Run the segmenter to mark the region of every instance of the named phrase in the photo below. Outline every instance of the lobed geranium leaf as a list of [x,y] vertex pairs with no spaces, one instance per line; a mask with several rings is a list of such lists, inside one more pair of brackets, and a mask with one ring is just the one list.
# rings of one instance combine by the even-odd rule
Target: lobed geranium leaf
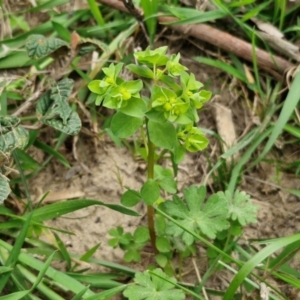
[[249,195],[242,191],[236,190],[233,196],[230,191],[220,192],[218,192],[218,196],[226,201],[228,205],[228,218],[232,219],[233,221],[237,220],[240,224],[240,225],[244,226],[249,223],[256,223],[257,221],[256,216],[258,208],[257,206],[252,203],[250,199],[250,195]]
[[[215,238],[217,233],[228,228],[229,224],[227,220],[228,209],[227,202],[217,195],[213,195],[204,203],[206,192],[205,187],[200,187],[192,186],[184,190],[185,201],[181,200],[178,196],[174,196],[172,201],[166,201],[164,205],[166,212],[170,215],[177,218],[181,225],[190,231],[195,232],[200,232],[210,238]],[[191,245],[194,241],[194,237],[185,230],[184,230],[173,223],[169,223],[166,232],[171,235],[182,238],[186,245]]]
[[136,273],[134,280],[136,284],[128,286],[123,293],[123,295],[131,300],[180,300],[185,299],[185,295],[182,290],[174,288],[174,284],[176,284],[176,279],[172,277],[168,277],[161,269],[156,269],[150,274],[147,270],[143,273]]

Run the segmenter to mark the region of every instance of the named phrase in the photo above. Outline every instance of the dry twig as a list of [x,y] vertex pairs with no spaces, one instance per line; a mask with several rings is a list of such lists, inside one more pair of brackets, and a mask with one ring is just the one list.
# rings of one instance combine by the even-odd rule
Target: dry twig
[[[225,50],[251,62],[253,61],[253,54],[252,45],[247,42],[236,37],[228,33],[205,24],[181,25],[174,25],[169,24],[178,20],[173,17],[159,16],[158,19],[161,24],[169,26],[179,33],[189,35]],[[256,55],[258,66],[274,76],[278,79],[283,80],[282,74],[294,66],[292,63],[278,56],[272,55],[262,49],[256,48]],[[97,0],[101,3],[114,8],[129,13],[123,4],[123,3],[117,0]]]

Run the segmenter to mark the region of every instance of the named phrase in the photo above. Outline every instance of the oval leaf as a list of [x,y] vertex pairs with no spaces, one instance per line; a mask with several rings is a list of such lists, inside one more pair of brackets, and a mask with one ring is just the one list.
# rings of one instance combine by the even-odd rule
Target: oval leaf
[[122,195],[121,200],[121,204],[127,207],[131,207],[136,205],[141,199],[141,197],[138,192],[137,192],[133,190],[129,189]]
[[117,112],[113,117],[111,123],[111,129],[112,131],[117,137],[122,138],[126,138],[134,134],[137,130],[143,123],[143,119],[126,115],[120,112]]
[[148,129],[151,142],[155,144],[156,146],[170,150],[173,149],[176,143],[177,139],[176,135],[176,131],[172,123],[168,122],[162,123],[158,123],[154,121],[150,120],[149,119],[148,125]]
[[160,192],[160,190],[158,184],[152,179],[148,179],[141,189],[141,196],[144,201],[147,205],[153,205],[155,201],[159,198]]

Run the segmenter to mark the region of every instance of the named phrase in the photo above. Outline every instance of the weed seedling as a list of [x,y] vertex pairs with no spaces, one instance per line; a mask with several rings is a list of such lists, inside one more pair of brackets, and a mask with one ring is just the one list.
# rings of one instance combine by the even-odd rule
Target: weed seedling
[[[88,86],[93,93],[97,94],[96,105],[102,105],[115,111],[110,124],[110,129],[115,136],[125,139],[133,136],[140,130],[147,139],[143,156],[147,162],[147,179],[139,191],[128,188],[121,198],[121,202],[124,206],[131,207],[142,201],[147,205],[148,229],[148,234],[143,226],[132,234],[126,233],[119,227],[110,231],[112,238],[109,242],[112,247],[120,246],[125,252],[124,260],[129,261],[136,261],[140,259],[139,252],[147,241],[149,236],[156,258],[156,263],[171,274],[175,274],[171,262],[174,251],[179,252],[182,259],[194,253],[197,240],[190,232],[198,234],[211,239],[217,239],[218,234],[225,231],[226,246],[235,232],[240,232],[237,227],[245,225],[250,222],[255,222],[256,207],[252,205],[247,194],[238,192],[233,196],[228,191],[224,193],[220,192],[211,196],[206,201],[206,187],[191,186],[183,191],[184,199],[180,198],[177,194],[177,187],[175,179],[178,164],[182,161],[187,151],[192,152],[201,151],[207,147],[208,140],[196,125],[199,120],[198,111],[211,97],[211,92],[202,89],[203,85],[179,62],[180,54],[167,56],[167,47],[161,47],[155,50],[148,48],[144,51],[134,53],[136,64],[130,64],[125,67],[140,79],[126,81],[120,77],[121,72],[124,67],[123,63],[111,64],[102,70],[105,75],[102,79],[91,81]],[[167,153],[172,162],[173,170],[163,168],[158,163]],[[158,209],[177,220],[181,227],[169,221],[156,210]]]

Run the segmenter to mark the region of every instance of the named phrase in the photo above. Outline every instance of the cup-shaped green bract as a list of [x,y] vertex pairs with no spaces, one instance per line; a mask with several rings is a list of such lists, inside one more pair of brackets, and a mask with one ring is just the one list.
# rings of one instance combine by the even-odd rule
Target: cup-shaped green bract
[[166,64],[169,60],[168,56],[166,54],[167,50],[167,46],[164,46],[151,51],[149,46],[145,51],[136,52],[134,55],[138,62],[142,64],[145,64],[151,66],[165,66]]
[[204,150],[207,146],[208,145],[208,141],[201,130],[200,129],[189,124],[189,125],[184,126],[182,130],[178,132],[177,136],[178,138],[183,144],[186,150],[190,152],[195,152]]
[[183,71],[187,70],[187,68],[181,64],[179,62],[180,58],[180,54],[178,53],[177,55],[173,54],[170,58],[166,65],[166,68],[168,72],[168,75],[173,76],[180,76],[180,75]]

